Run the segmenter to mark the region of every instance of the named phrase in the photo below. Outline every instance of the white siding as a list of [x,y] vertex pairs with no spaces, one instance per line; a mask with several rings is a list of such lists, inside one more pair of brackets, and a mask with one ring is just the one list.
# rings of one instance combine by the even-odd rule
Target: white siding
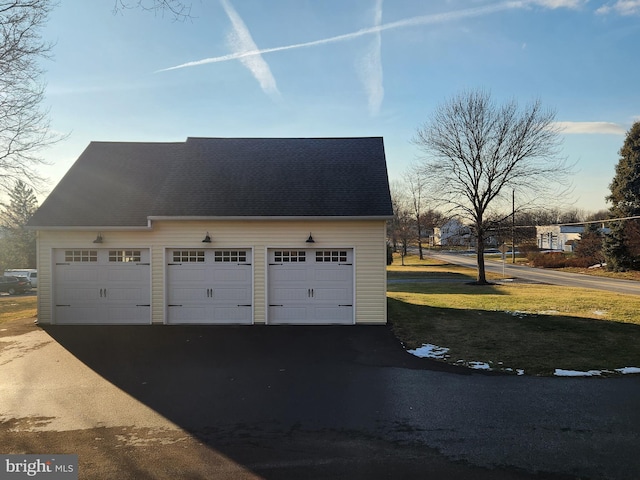
[[[191,248],[252,248],[254,269],[254,323],[265,323],[266,311],[266,296],[265,285],[267,248],[353,248],[355,254],[356,324],[386,324],[386,245],[384,220],[304,221],[266,220],[261,221],[156,221],[151,231],[102,231],[103,243],[100,248],[151,248],[152,296],[152,323],[164,323],[166,311],[166,271],[165,250],[172,247]],[[98,228],[84,231],[40,231],[38,235],[38,264],[40,284],[38,290],[38,318],[41,323],[52,323],[52,249],[57,248],[95,248],[93,241],[98,233]],[[207,231],[211,234],[212,244],[201,243]],[[311,244],[305,243],[311,232],[316,243]]]

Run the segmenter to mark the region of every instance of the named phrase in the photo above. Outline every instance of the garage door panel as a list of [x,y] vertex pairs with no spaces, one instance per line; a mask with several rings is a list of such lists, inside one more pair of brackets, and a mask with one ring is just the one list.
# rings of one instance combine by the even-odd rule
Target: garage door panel
[[99,270],[93,265],[86,268],[76,268],[66,265],[62,265],[57,270],[56,281],[68,284],[87,284],[100,281]]
[[84,304],[88,303],[92,304],[99,300],[99,291],[94,287],[80,286],[68,287],[64,286],[58,293],[57,298],[57,304]]
[[324,288],[320,289],[316,288],[313,293],[315,300],[323,302],[333,301],[345,303],[343,302],[351,301],[352,297],[350,289],[346,288]]
[[222,323],[244,323],[246,324],[251,323],[251,310],[250,306],[222,306],[213,308],[213,316],[214,322],[219,321]]
[[345,276],[350,276],[351,269],[338,266],[339,267],[329,268],[324,267],[313,271],[313,280],[323,282],[341,282],[351,284],[351,278],[345,278]]
[[184,302],[205,301],[207,297],[207,293],[206,289],[200,286],[196,288],[174,288],[170,289],[169,296],[169,303],[180,303]]
[[212,271],[211,279],[215,283],[237,283],[246,284],[247,282],[251,282],[251,267],[243,266],[236,266],[231,268],[217,268]]
[[194,268],[189,265],[178,265],[169,267],[171,275],[172,282],[178,284],[182,283],[187,284],[202,285],[205,281],[206,270],[202,267]]
[[278,306],[270,306],[269,311],[269,323],[274,324],[289,324],[296,323],[294,324],[302,323],[308,316],[306,307]]
[[271,249],[267,252],[269,257],[268,278],[268,298],[269,310],[268,323],[303,324],[352,324],[354,320],[354,298],[353,249],[311,249],[297,250]]
[[[253,283],[252,252],[248,249],[168,249],[167,253],[167,294],[169,301],[167,323],[243,324],[252,323],[253,311]],[[181,305],[181,307],[171,307],[171,305]]]
[[352,307],[342,307],[339,306],[335,307],[314,307],[314,317],[318,323],[348,324],[352,323],[353,310]]
[[307,269],[298,265],[271,265],[270,280],[278,284],[287,282],[291,283],[295,283],[307,280]]
[[[123,302],[134,306],[144,300],[145,296],[141,290],[137,288],[115,288],[104,288],[103,298],[106,298],[115,302]],[[149,303],[148,301],[145,303]]]
[[[112,323],[149,324],[151,320],[150,305],[151,301],[150,270],[148,249],[115,250],[111,249],[56,249],[54,253],[56,260],[54,278],[55,322],[63,324],[107,324]],[[137,305],[148,305],[141,308]]]
[[121,267],[117,267],[109,266],[106,270],[107,274],[105,279],[110,282],[117,282],[125,284],[137,285],[141,282],[148,280],[148,268],[139,268],[145,266],[137,265],[131,265],[133,266]]
[[98,307],[56,307],[56,318],[58,319],[58,323],[71,324],[96,324],[103,323]]
[[210,323],[207,313],[207,307],[179,306],[174,307],[170,306],[170,317],[173,323]]
[[107,323],[112,323],[141,324],[147,324],[150,313],[150,306],[137,306],[133,305],[128,307],[111,307],[107,309]]
[[284,287],[275,288],[272,290],[272,294],[270,298],[270,303],[275,304],[291,302],[306,302],[309,296],[309,288],[300,287],[296,288],[283,286]]
[[251,292],[249,288],[214,288],[212,294],[213,299],[219,302],[228,303],[228,302],[239,303],[239,302],[244,303],[251,301]]

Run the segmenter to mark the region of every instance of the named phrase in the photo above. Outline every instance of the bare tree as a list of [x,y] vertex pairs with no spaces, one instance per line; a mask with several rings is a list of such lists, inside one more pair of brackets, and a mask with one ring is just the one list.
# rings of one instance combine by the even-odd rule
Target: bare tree
[[390,242],[395,252],[397,250],[400,245],[402,262],[404,266],[404,258],[407,254],[407,248],[414,235],[409,198],[406,190],[406,186],[402,182],[394,181],[390,185],[393,213],[393,218],[389,221],[387,230]]
[[43,71],[40,65],[41,60],[48,57],[52,47],[41,39],[41,31],[52,8],[52,3],[48,0],[22,0],[4,1],[0,0],[0,189],[9,191],[17,181],[24,181],[27,185],[36,188],[41,184],[42,179],[35,170],[44,162],[38,154],[41,149],[61,139],[50,132],[48,111],[42,107],[44,94]]
[[426,155],[422,165],[430,183],[430,193],[450,210],[471,221],[475,237],[478,271],[477,280],[479,284],[487,284],[484,260],[484,245],[491,211],[509,205],[513,189],[518,190],[518,196],[532,201],[536,198],[550,198],[554,186],[567,186],[570,169],[563,158],[559,158],[560,136],[554,121],[554,111],[544,110],[539,100],[521,109],[514,100],[498,106],[487,91],[473,90],[461,93],[439,106],[429,120],[418,129],[413,141]]
[[426,180],[421,169],[414,166],[409,168],[405,174],[405,180],[406,188],[409,198],[410,207],[415,223],[415,235],[417,242],[420,260],[424,259],[422,242],[424,234],[423,233],[426,196]]
[[167,13],[176,20],[185,20],[191,17],[191,4],[176,0],[114,0],[114,5],[113,12],[116,13],[122,12],[123,10],[136,8],[163,16]]

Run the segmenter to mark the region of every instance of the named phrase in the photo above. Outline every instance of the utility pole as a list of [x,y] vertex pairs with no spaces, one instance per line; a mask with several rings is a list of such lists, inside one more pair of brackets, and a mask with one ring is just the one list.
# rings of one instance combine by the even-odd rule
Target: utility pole
[[515,189],[513,189],[512,192],[512,263],[514,264],[516,263],[515,242]]

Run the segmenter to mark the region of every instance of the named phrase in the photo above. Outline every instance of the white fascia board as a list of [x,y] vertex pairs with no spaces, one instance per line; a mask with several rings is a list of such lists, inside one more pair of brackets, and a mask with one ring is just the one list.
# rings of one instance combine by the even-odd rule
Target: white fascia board
[[387,220],[392,219],[392,216],[178,216],[148,216],[149,222],[158,221],[348,221]]
[[85,231],[89,230],[105,232],[106,231],[146,231],[153,230],[150,221],[147,226],[32,226],[24,227],[28,230],[43,231]]

